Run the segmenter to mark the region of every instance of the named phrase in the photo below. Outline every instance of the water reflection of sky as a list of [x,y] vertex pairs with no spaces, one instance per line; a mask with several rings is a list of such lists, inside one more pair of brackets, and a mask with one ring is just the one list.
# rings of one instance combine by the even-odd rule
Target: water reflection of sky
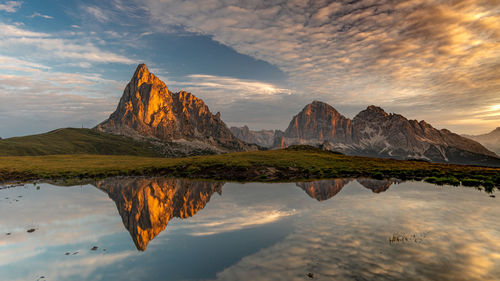
[[[36,280],[42,276],[47,280],[178,280],[216,279],[221,280],[305,280],[307,273],[313,273],[316,280],[498,280],[500,275],[500,230],[498,198],[490,198],[486,194],[470,188],[440,187],[418,182],[406,182],[391,186],[388,190],[375,194],[384,183],[346,180],[343,188],[337,183],[330,193],[322,192],[321,199],[334,196],[321,202],[306,195],[328,187],[328,182],[309,184],[225,184],[221,195],[214,193],[205,207],[190,218],[180,219],[174,217],[163,231],[150,242],[145,252],[138,251],[122,221],[116,205],[107,194],[91,185],[79,187],[59,187],[43,184],[39,191],[32,185],[0,190],[0,275],[2,280]],[[393,236],[410,237],[409,241],[389,243],[389,239]],[[31,228],[37,229],[32,233],[25,232]]]

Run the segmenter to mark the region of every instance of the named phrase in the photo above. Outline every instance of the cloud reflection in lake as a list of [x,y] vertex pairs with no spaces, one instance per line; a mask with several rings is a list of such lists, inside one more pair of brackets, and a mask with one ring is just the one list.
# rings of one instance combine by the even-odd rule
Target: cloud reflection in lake
[[[0,191],[0,212],[5,215],[0,226],[0,275],[11,280],[35,280],[42,275],[54,280],[157,280],[161,279],[184,280],[214,279],[225,280],[304,280],[310,272],[319,280],[436,280],[495,280],[500,274],[500,224],[495,216],[500,210],[497,200],[473,189],[447,186],[439,187],[419,182],[400,183],[394,180],[352,179],[325,180],[314,182],[271,184],[252,183],[242,184],[158,178],[123,178],[103,180],[83,187],[58,187],[44,184],[38,192],[32,185]],[[26,233],[28,228],[36,228],[35,233]],[[390,243],[391,236],[402,239]],[[94,246],[99,246],[96,251],[89,250]]]

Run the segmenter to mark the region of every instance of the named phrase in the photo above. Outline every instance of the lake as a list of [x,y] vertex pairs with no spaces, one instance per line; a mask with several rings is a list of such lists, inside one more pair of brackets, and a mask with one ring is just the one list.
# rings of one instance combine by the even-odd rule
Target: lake
[[340,179],[295,183],[230,183],[162,178],[111,178],[84,185],[62,186],[40,183],[0,189],[0,280],[15,280],[500,280],[500,200],[474,188],[432,185],[424,182],[402,182],[394,180]]

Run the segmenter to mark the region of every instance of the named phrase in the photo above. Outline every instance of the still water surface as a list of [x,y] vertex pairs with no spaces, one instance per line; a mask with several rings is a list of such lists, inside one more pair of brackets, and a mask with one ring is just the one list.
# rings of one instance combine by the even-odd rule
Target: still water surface
[[0,280],[500,280],[500,199],[471,188],[444,186],[440,187],[420,182],[397,182],[366,179],[342,179],[300,183],[265,184],[261,183],[242,184],[159,178],[115,178],[81,186],[61,187],[48,184],[28,185],[0,190]]

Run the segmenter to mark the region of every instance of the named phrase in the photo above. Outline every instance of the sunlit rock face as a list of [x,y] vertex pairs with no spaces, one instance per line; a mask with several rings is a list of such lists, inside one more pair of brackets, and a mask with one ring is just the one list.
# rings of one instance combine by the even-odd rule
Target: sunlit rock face
[[419,159],[438,162],[500,166],[500,160],[496,155],[477,142],[463,137],[444,129],[438,130],[424,121],[409,120],[400,114],[388,114],[382,108],[371,105],[358,114],[351,120],[343,116],[329,105],[315,100],[293,118],[288,127],[282,136],[276,136],[274,147],[278,148],[279,143],[284,143],[288,145],[299,144],[307,144],[317,146],[324,145],[327,149],[351,155],[382,157],[401,159]]
[[171,219],[175,217],[183,219],[193,216],[200,210],[204,208],[212,195],[216,192],[221,194],[223,183],[219,182],[196,182],[179,179],[152,178],[124,178],[122,179],[108,179],[100,181],[96,183],[97,188],[104,190],[116,204],[119,213],[122,218],[125,228],[129,231],[138,250],[145,251],[149,242],[165,229]]
[[358,178],[357,181],[359,183],[363,186],[371,190],[375,193],[378,193],[386,191],[392,184],[401,182],[401,180],[393,179],[389,180],[387,179],[377,180],[379,179],[365,178]]
[[210,145],[217,151],[239,151],[251,149],[244,143],[235,137],[220,118],[220,113],[213,115],[203,101],[190,93],[182,91],[176,93],[170,92],[164,82],[149,71],[145,64],[140,64],[125,89],[116,110],[108,119],[97,126],[98,130],[111,133],[136,137],[151,138],[166,141],[174,141],[178,140],[189,141],[196,141]]
[[313,141],[318,143],[322,143],[326,140],[334,142],[351,142],[352,138],[352,127],[351,120],[346,118],[331,106],[325,103],[317,101],[314,101],[310,104],[306,105],[300,113],[294,116],[285,132],[285,138],[293,139],[300,144],[302,142],[307,143]]
[[353,179],[346,178],[344,179],[322,180],[310,182],[300,182],[295,184],[305,191],[310,197],[314,198],[319,201],[327,200],[331,198],[337,194],[347,184],[353,180]]

